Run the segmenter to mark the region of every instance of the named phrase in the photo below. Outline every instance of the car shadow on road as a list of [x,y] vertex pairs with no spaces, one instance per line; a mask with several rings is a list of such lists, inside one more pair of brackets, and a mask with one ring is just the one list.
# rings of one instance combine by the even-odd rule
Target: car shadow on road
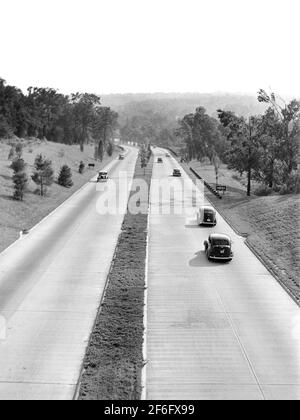
[[226,264],[228,262],[218,261],[209,261],[204,250],[202,250],[195,253],[195,257],[190,260],[189,262],[189,266],[192,267],[208,267],[222,265]]
[[200,229],[207,230],[210,226],[199,225],[195,222],[196,223],[191,223],[191,224],[189,223],[185,224],[185,228],[190,229]]

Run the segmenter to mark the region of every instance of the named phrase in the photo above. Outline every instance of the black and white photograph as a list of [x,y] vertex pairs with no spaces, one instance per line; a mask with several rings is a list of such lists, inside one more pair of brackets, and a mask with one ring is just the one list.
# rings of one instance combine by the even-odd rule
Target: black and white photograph
[[300,71],[300,0],[0,0],[0,400],[98,401],[100,416],[127,418],[159,416],[200,417],[202,401],[249,401],[300,400]]

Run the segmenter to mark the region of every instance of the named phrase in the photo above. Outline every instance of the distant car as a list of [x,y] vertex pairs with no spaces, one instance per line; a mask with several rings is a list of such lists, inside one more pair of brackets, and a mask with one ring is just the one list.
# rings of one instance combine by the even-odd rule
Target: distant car
[[173,176],[176,177],[181,177],[181,171],[178,169],[174,169],[173,172]]
[[108,179],[108,173],[103,171],[102,171],[98,173],[97,182],[106,182]]
[[204,242],[204,246],[206,255],[209,260],[231,261],[233,258],[232,246],[232,242],[229,236],[222,234],[216,234],[218,233],[209,235],[208,240]]
[[119,160],[124,160],[125,158],[126,157],[122,154],[119,155]]
[[165,155],[168,159],[169,158],[171,157],[169,153],[165,153],[167,154]]
[[197,213],[197,224],[200,225],[205,225],[216,226],[217,223],[216,212],[214,208],[210,206],[203,206],[201,207],[200,207]]
[[158,158],[157,161],[157,163],[163,163],[163,159],[162,158]]

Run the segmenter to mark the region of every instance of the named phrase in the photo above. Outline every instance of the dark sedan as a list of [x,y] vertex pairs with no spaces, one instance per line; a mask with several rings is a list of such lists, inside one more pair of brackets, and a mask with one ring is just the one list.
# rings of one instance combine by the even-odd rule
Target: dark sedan
[[204,242],[205,252],[209,260],[231,261],[233,257],[232,246],[232,242],[229,236],[222,234],[211,234],[208,239],[208,240]]

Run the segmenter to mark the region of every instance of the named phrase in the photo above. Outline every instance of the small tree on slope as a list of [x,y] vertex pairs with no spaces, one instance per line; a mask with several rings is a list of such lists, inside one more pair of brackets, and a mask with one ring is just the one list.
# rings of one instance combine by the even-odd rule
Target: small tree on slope
[[72,173],[70,168],[66,165],[65,165],[61,167],[60,173],[58,179],[58,184],[64,187],[69,188],[73,186],[72,177]]
[[34,165],[35,169],[35,171],[33,175],[32,174],[32,179],[40,188],[40,196],[44,196],[46,187],[52,185],[54,181],[54,172],[52,166],[52,162],[46,159],[45,159],[41,154],[36,157]]
[[25,190],[28,182],[28,178],[26,173],[25,170],[26,166],[24,160],[22,159],[17,159],[12,163],[11,168],[14,172],[13,176],[14,190],[14,196],[13,194],[14,199],[19,201],[23,201],[24,193]]

